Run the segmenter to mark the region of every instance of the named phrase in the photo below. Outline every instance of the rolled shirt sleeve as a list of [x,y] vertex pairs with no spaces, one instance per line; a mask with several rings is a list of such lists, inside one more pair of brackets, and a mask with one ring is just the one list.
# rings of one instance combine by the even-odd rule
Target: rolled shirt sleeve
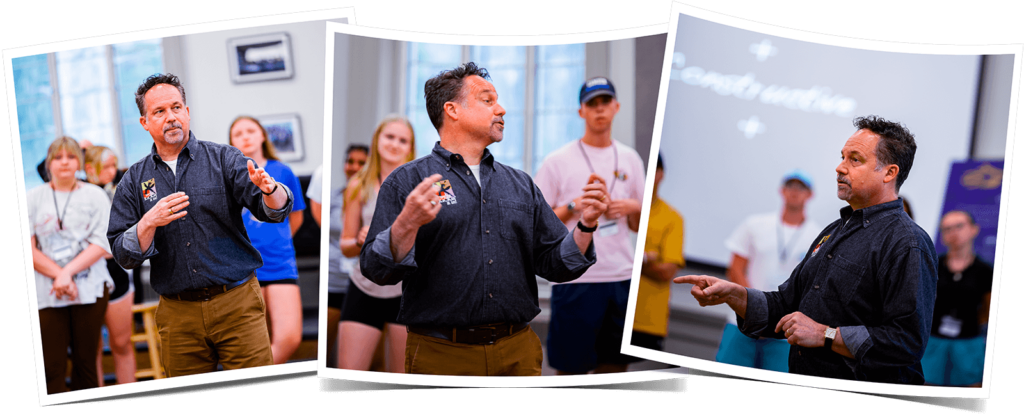
[[577,244],[573,236],[573,232],[568,232],[559,245],[559,256],[569,275],[576,276],[569,280],[573,280],[579,277],[592,265],[596,262],[596,253],[593,242],[589,243],[586,253],[581,253]]
[[[394,262],[390,247],[390,234],[391,228],[389,227],[382,231],[373,239],[372,243],[368,241],[364,247],[370,246],[366,255],[369,256],[369,262],[375,266],[376,276],[383,276],[380,280],[371,278],[371,280],[380,285],[391,285],[398,284],[408,274],[416,270],[417,266],[415,259],[415,244],[406,256],[399,262]],[[360,257],[360,261],[362,261],[364,251],[361,251]],[[364,269],[363,264],[360,264],[361,269]]]
[[[123,233],[121,240],[122,248],[131,259],[136,260],[140,264],[146,259],[158,254],[154,244],[150,244],[148,249],[144,252],[141,251],[141,245],[138,238],[137,231],[137,223]],[[137,267],[138,265],[132,266]]]
[[361,249],[359,258],[361,271],[365,277],[380,285],[393,285],[399,283],[407,276],[415,271],[418,267],[415,261],[415,243],[409,252],[401,262],[395,262],[391,252],[391,227],[401,210],[404,203],[403,195],[409,194],[399,189],[393,180],[386,180],[381,186],[377,196],[376,206],[367,236]]
[[579,278],[596,262],[597,256],[593,241],[589,244],[585,253],[581,253],[573,236],[575,228],[567,230],[565,224],[560,221],[551,208],[546,202],[540,190],[535,186],[536,197],[534,202],[535,216],[534,241],[535,263],[535,272],[541,277],[553,282],[560,283],[571,281]]
[[747,294],[747,302],[745,314],[746,318],[736,315],[737,325],[741,332],[748,336],[757,337],[772,337],[772,334],[763,335],[764,330],[767,328],[769,319],[767,299],[764,292],[756,289],[746,288]]
[[259,216],[256,217],[262,221],[279,223],[284,221],[292,211],[292,207],[294,202],[294,196],[289,187],[279,184],[279,187],[283,189],[287,194],[287,203],[281,208],[276,210],[271,208],[264,203],[262,196],[259,199],[259,204],[262,205],[262,210],[267,219],[264,219]]
[[110,208],[107,235],[110,251],[117,263],[122,267],[129,270],[140,266],[145,260],[158,254],[154,244],[150,244],[148,251],[142,252],[137,233],[137,224],[141,220],[143,208],[138,205],[142,198],[137,195],[137,190],[131,184],[136,182],[129,171],[123,177],[117,188]]

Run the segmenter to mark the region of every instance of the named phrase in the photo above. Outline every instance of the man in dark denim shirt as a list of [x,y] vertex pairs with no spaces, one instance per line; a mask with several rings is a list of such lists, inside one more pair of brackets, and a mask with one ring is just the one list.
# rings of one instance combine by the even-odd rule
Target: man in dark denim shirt
[[569,234],[528,175],[497,162],[485,147],[502,139],[504,110],[497,102],[497,93],[485,70],[469,63],[429,79],[425,86],[428,113],[441,138],[431,154],[396,168],[381,185],[374,214],[360,258],[362,272],[379,285],[403,283],[403,296],[398,322],[407,325],[406,372],[414,373],[465,375],[539,375],[542,357],[539,339],[527,324],[540,312],[536,275],[558,283],[579,278],[596,259],[590,237],[605,209],[606,186],[598,180],[585,186],[581,225]]
[[820,233],[800,264],[776,292],[763,292],[707,276],[683,276],[675,279],[676,283],[694,283],[691,293],[703,305],[726,303],[736,312],[740,329],[745,335],[784,338],[791,344],[789,364],[792,373],[865,381],[910,384],[924,384],[921,361],[929,336],[936,293],[937,257],[931,238],[903,211],[903,200],[896,195],[912,166],[916,145],[912,134],[900,124],[872,116],[855,119],[857,130],[842,149],[842,161],[837,168],[838,196],[851,205],[840,210],[841,218],[828,226]]
[[287,187],[281,186],[233,147],[197,140],[189,129],[189,110],[185,103],[184,90],[176,76],[157,74],[146,79],[136,93],[141,123],[155,140],[152,153],[130,167],[120,182],[113,201],[107,234],[114,258],[125,269],[137,267],[146,259],[151,260],[151,286],[161,297],[157,312],[157,324],[161,339],[163,364],[169,377],[214,371],[219,363],[226,369],[272,364],[264,304],[252,272],[263,265],[260,254],[251,245],[242,222],[241,208],[246,207],[262,221],[281,222],[291,210],[293,198]]

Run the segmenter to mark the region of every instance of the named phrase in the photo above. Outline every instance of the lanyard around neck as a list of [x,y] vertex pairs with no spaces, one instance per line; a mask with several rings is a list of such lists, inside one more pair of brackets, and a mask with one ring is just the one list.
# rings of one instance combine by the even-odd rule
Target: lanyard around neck
[[[614,157],[614,167],[612,183],[608,191],[608,196],[612,195],[612,192],[618,179],[619,172],[618,167],[618,157],[617,148],[613,141],[612,145]],[[578,142],[580,150],[583,155],[586,162],[592,174],[596,172],[585,150],[581,138]]]
[[70,203],[70,199],[74,191],[77,187],[77,183],[73,186],[65,202],[65,205],[63,211],[60,210],[57,203],[55,187],[51,181],[50,185],[52,192],[53,200],[55,208],[55,212],[57,215],[57,221],[59,230],[63,230],[63,223],[62,219],[66,217],[66,212]]
[[792,236],[790,236],[789,241],[784,241],[784,229],[785,225],[780,221],[777,225],[777,234],[779,258],[781,263],[785,263],[785,262],[792,247],[798,239],[797,238],[800,230],[798,228],[794,231]]

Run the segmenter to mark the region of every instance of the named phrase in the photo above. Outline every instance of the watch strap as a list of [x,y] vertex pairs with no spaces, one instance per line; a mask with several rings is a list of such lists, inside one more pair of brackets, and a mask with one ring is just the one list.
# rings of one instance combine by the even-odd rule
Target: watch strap
[[262,194],[268,196],[273,194],[277,189],[279,185],[280,184],[275,182],[275,186],[274,187],[268,194],[268,192],[264,192],[262,191],[264,190],[260,189]]
[[592,233],[598,229],[598,225],[594,224],[596,225],[593,227],[587,227],[580,221],[579,220],[576,226],[581,232],[588,233]]
[[827,327],[824,334],[824,346],[827,350],[831,350],[835,335],[836,335],[837,329],[829,327]]

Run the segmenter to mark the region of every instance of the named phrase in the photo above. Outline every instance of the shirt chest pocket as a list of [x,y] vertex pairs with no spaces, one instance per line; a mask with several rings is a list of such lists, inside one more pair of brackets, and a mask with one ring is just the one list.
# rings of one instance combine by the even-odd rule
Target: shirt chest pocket
[[518,241],[532,241],[533,237],[533,211],[531,205],[511,199],[498,199],[498,205],[500,213],[500,233],[503,238]]
[[227,201],[224,186],[218,187],[207,187],[194,189],[189,196],[189,216],[194,216],[194,220],[200,223],[220,222],[224,222],[228,221],[227,214]]
[[862,279],[866,271],[864,267],[837,254],[830,254],[826,256],[829,263],[825,283],[825,290],[824,294],[826,298],[837,300],[844,304],[848,304],[849,302],[857,292]]

